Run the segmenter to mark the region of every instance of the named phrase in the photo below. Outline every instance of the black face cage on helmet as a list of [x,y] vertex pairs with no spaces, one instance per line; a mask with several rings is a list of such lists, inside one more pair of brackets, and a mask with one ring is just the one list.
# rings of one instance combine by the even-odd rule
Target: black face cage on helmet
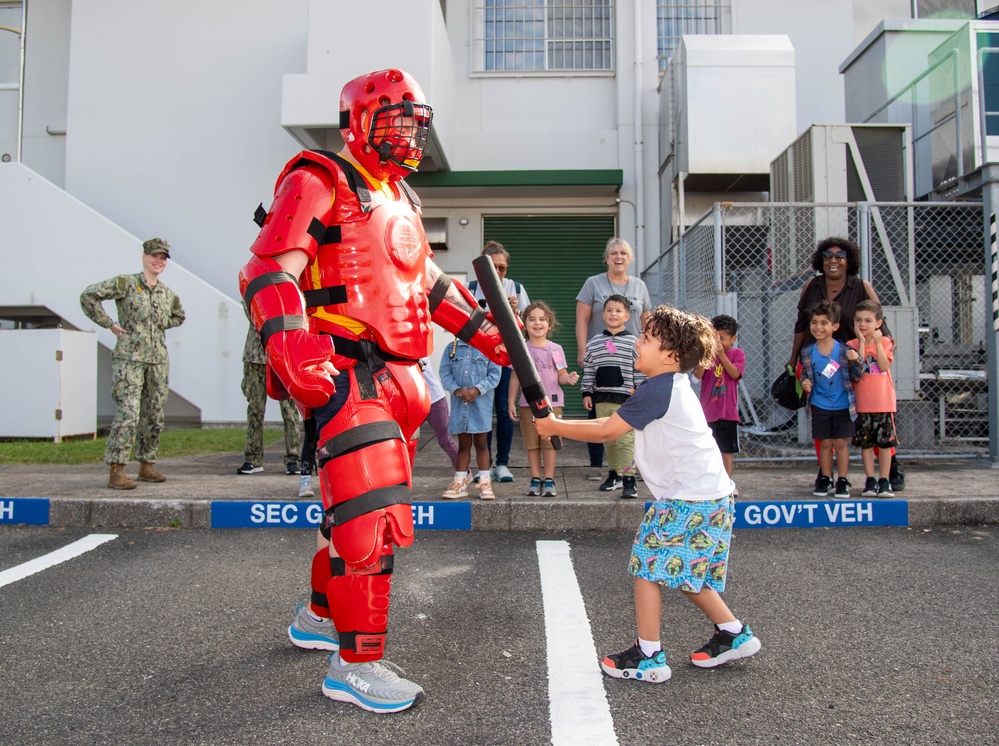
[[[408,100],[401,103],[378,108],[373,115],[367,142],[379,153],[381,161],[389,161],[414,172],[417,166],[407,162],[415,160],[418,164],[426,149],[433,115],[431,107],[425,104],[415,104]],[[398,115],[408,119],[412,122],[399,125],[392,122]],[[419,153],[414,159],[412,153]]]

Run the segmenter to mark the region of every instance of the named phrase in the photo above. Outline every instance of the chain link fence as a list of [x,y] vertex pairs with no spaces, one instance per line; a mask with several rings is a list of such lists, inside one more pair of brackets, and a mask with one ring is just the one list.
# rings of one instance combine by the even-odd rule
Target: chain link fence
[[813,454],[806,410],[790,411],[778,405],[769,395],[770,386],[791,356],[798,301],[805,282],[815,274],[811,264],[817,242],[829,236],[847,236],[862,248],[862,278],[870,281],[882,303],[896,348],[892,372],[898,396],[897,428],[903,451],[979,455],[988,449],[988,397],[986,371],[986,305],[982,205],[975,203],[852,203],[830,204],[768,203],[719,203],[688,229],[642,275],[654,302],[672,305],[709,317],[724,313],[739,320],[738,346],[746,352],[746,372],[740,383],[742,457],[783,458]]

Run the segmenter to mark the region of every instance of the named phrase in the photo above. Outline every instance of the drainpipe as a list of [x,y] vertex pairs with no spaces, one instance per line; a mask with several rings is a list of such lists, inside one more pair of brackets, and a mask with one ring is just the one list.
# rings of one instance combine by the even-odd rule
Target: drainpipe
[[643,69],[642,50],[641,7],[643,0],[635,0],[633,5],[634,9],[634,144],[636,244],[637,275],[641,275],[645,268],[644,181],[644,152],[642,118],[642,73]]
[[17,130],[16,153],[16,162],[20,163],[22,159],[24,93],[25,51],[25,44],[28,0],[23,0],[22,5],[22,15],[20,37],[19,87],[18,90],[18,113]]

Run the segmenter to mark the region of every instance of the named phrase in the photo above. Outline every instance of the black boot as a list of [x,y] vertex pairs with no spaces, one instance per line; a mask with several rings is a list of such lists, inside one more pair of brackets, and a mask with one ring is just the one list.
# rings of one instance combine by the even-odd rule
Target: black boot
[[891,461],[889,479],[891,486],[893,492],[902,492],[905,488],[905,476],[904,472],[901,468],[896,455],[891,455]]

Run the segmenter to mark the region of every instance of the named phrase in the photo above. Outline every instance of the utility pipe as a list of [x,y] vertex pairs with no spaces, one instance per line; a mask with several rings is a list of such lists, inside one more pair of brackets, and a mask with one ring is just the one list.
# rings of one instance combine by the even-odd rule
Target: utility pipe
[[24,83],[25,61],[25,46],[27,15],[28,0],[22,0],[22,15],[21,30],[19,35],[20,46],[18,108],[17,138],[16,147],[16,162],[20,163],[22,159],[23,124],[24,114]]
[[635,182],[636,264],[636,273],[640,276],[645,269],[644,181],[644,152],[642,118],[642,85],[643,81],[641,7],[644,0],[635,0],[633,4],[634,10],[634,113],[634,158]]

